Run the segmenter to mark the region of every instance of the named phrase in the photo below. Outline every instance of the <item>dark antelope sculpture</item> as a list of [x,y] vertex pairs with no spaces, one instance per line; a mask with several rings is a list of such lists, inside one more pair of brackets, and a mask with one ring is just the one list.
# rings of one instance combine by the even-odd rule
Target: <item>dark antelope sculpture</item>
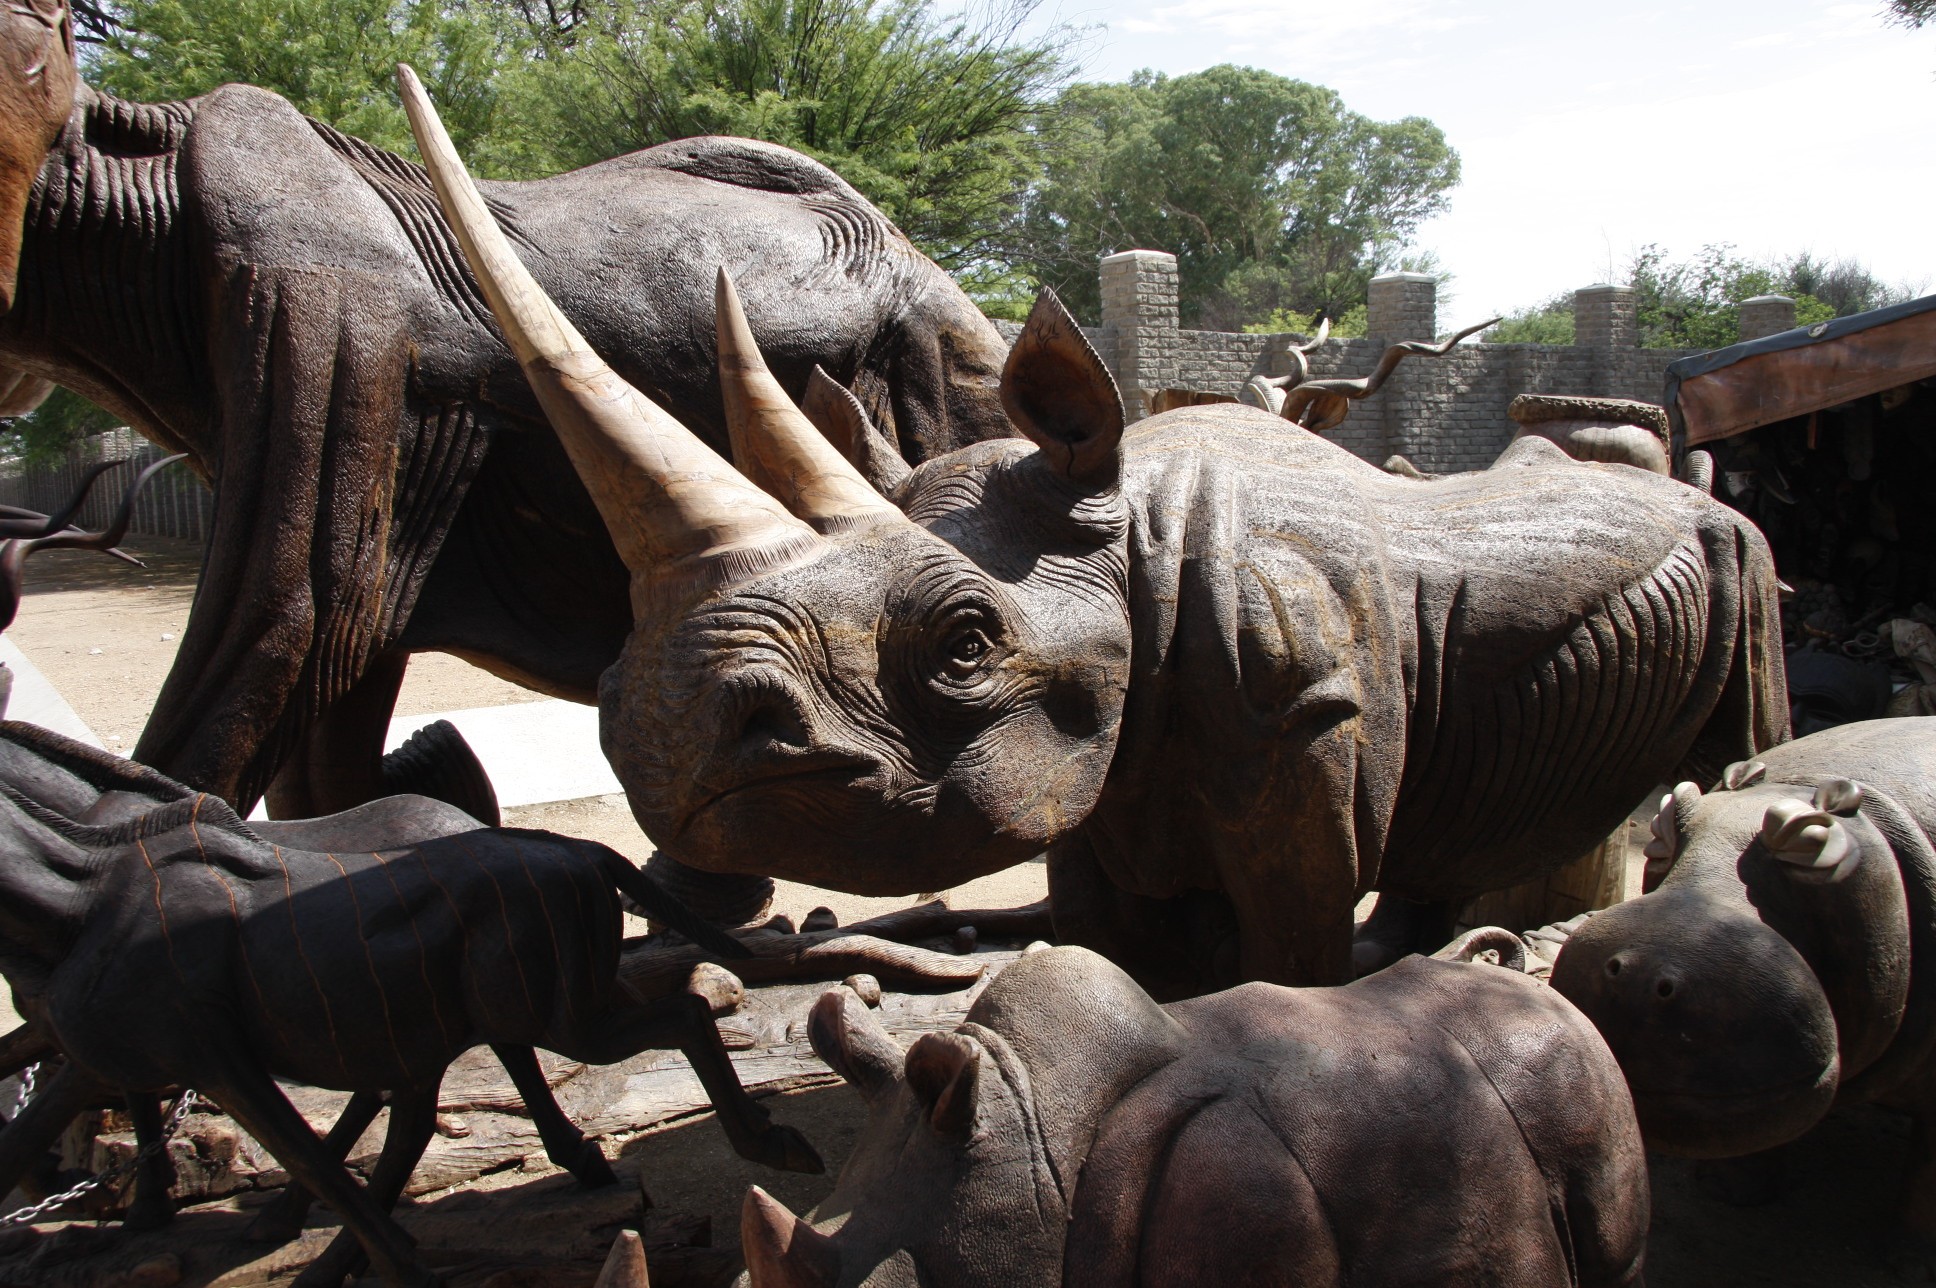
[[[264,791],[277,818],[331,813],[396,790],[380,763],[384,731],[411,652],[448,651],[546,693],[589,703],[633,624],[626,567],[507,350],[418,167],[305,118],[272,93],[236,85],[181,104],[120,103],[78,82],[66,0],[19,0],[0,6],[0,405],[18,410],[53,380],[93,399],[169,450],[185,451],[216,493],[216,513],[196,605],[135,759],[226,799],[245,816]],[[826,168],[784,148],[738,139],[683,140],[540,182],[490,184],[492,207],[530,255],[540,278],[638,386],[649,389],[718,447],[727,441],[710,342],[690,322],[709,313],[714,265],[732,263],[777,371],[798,392],[817,363],[853,387],[911,460],[1007,432],[994,391],[1005,347],[968,298],[869,203]],[[489,807],[468,796],[453,802],[481,817]]]
[[[1188,408],[1126,428],[1111,377],[1052,295],[1039,301],[1002,374],[1003,406],[1028,439],[986,442],[924,463],[887,500],[806,419],[767,372],[725,277],[718,292],[721,369],[736,469],[610,368],[533,280],[468,179],[413,77],[404,98],[468,258],[632,572],[636,627],[601,687],[602,741],[641,823],[666,852],[700,869],[760,872],[877,895],[944,888],[1047,851],[1057,935],[1099,949],[1166,996],[1242,979],[1340,983],[1353,975],[1352,907],[1367,890],[1441,904],[1525,881],[1591,849],[1675,766],[1725,765],[1786,737],[1773,572],[1762,537],[1737,514],[1684,484],[1622,468],[1578,464],[1538,438],[1518,443],[1491,471],[1428,483],[1391,477],[1310,433],[1245,407]],[[1380,925],[1394,953],[1417,941],[1396,914]]]
[[1834,1103],[1880,1102],[1909,1112],[1916,1125],[1912,1171],[1904,1190],[1906,1223],[1921,1239],[1936,1240],[1936,1064],[1936,721],[1910,718],[1848,724],[1800,739],[1728,768],[1711,791],[1683,782],[1661,804],[1647,851],[1647,895],[1592,916],[1568,940],[1553,968],[1552,983],[1594,1021],[1621,1062],[1650,1148],[1699,1158],[1738,1157],[1770,1149],[1810,1130]]
[[[688,914],[621,856],[598,844],[513,829],[463,831],[447,805],[395,797],[341,818],[270,826],[298,830],[287,847],[249,828],[220,799],[28,725],[0,725],[0,828],[9,862],[0,866],[0,960],[22,1013],[68,1063],[0,1138],[0,1180],[44,1148],[44,1123],[67,1117],[98,1084],[141,1090],[187,1085],[213,1099],[344,1220],[346,1232],[306,1274],[305,1284],[337,1284],[364,1255],[389,1284],[428,1283],[404,1233],[386,1215],[430,1136],[442,1072],[456,1055],[484,1041],[496,1046],[515,1076],[534,1045],[589,1063],[616,1062],[649,1047],[680,1047],[691,1060],[737,1150],[770,1165],[818,1171],[819,1159],[795,1131],[774,1125],[738,1084],[703,997],[687,992],[639,1003],[617,983],[621,890],[661,920],[730,957],[746,950]],[[354,1138],[320,1141],[275,1086],[274,1077],[369,1094],[390,1091],[391,1130],[367,1190],[350,1179],[338,1159]],[[423,838],[372,848],[371,836]]]
[[1115,966],[1078,948],[1051,948],[1026,955],[994,981],[954,1032],[924,1034],[904,1053],[849,991],[836,989],[815,1004],[809,1030],[814,1049],[865,1099],[870,1117],[835,1188],[808,1222],[754,1188],[743,1206],[742,1237],[751,1288],[1083,1288],[1135,1284],[1294,1284],[1306,1288],[1490,1285],[1494,1288],[1605,1288],[1639,1284],[1650,1208],[1644,1151],[1617,1066],[1591,1026],[1564,1000],[1522,974],[1490,965],[1413,957],[1349,987],[1296,990],[1258,984],[1160,1008]]

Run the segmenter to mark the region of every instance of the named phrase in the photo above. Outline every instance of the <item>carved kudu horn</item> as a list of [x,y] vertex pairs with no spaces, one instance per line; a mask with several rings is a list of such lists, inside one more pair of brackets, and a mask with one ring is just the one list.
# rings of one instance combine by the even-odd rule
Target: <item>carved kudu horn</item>
[[98,479],[123,461],[108,462],[91,470],[66,508],[51,518],[8,506],[0,519],[0,537],[8,538],[0,546],[0,632],[11,625],[17,613],[23,586],[24,563],[29,555],[42,549],[86,549],[103,551],[139,567],[141,562],[115,549],[127,533],[139,492],[161,469],[186,458],[179,454],[153,462],[130,483],[119,510],[107,528],[95,533],[68,526]]
[[[1496,317],[1459,332],[1441,344],[1418,341],[1403,342],[1388,347],[1372,373],[1364,378],[1334,378],[1315,381],[1301,380],[1287,389],[1280,415],[1315,432],[1322,432],[1341,424],[1349,413],[1349,402],[1363,399],[1375,393],[1403,360],[1410,355],[1442,357],[1463,340],[1502,320]],[[1303,350],[1292,349],[1302,371],[1309,370]]]
[[818,535],[609,367],[539,287],[504,235],[467,173],[415,72],[399,66],[400,93],[426,167],[462,249],[548,418],[591,496],[633,578],[634,601],[658,585],[698,593],[794,558],[817,545]]
[[722,265],[718,275],[715,300],[719,375],[734,458],[757,484],[784,503],[791,512],[821,532],[877,521],[909,522],[900,510],[882,497],[791,400],[768,369],[754,339],[730,276]]

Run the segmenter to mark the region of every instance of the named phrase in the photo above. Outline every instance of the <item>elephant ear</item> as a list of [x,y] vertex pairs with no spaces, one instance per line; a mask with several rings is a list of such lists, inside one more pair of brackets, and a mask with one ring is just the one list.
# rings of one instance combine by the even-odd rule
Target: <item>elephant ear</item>
[[1001,378],[1000,396],[1005,412],[1016,427],[1040,448],[1056,472],[1095,492],[1115,487],[1119,479],[1125,414],[1115,381],[1053,290],[1043,290],[1007,358]]
[[811,423],[851,462],[878,493],[892,500],[912,471],[894,444],[876,427],[855,395],[816,365],[799,408]]

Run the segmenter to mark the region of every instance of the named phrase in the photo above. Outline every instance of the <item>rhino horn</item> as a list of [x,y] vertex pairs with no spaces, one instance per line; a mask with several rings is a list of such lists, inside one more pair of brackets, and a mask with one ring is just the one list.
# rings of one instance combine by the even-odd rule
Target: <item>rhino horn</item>
[[831,1239],[800,1218],[758,1186],[750,1186],[742,1205],[741,1226],[742,1251],[753,1288],[831,1288],[837,1282],[840,1266],[839,1252]]
[[592,1288],[649,1288],[649,1276],[642,1241],[638,1232],[621,1229]]
[[860,1094],[870,1106],[891,1092],[900,1079],[902,1052],[857,995],[847,987],[828,991],[817,1000],[809,1013],[808,1034],[813,1051]]
[[924,1108],[930,1125],[941,1135],[961,1140],[972,1134],[976,1116],[981,1047],[972,1039],[957,1033],[926,1033],[909,1048],[905,1062],[905,1080]]
[[769,370],[750,328],[731,277],[723,266],[718,273],[715,300],[719,373],[733,455],[753,479],[799,517],[821,532],[886,520],[907,522],[903,514],[875,490],[862,474],[795,405]]
[[400,93],[427,169],[460,245],[541,405],[592,498],[633,578],[635,600],[642,584],[668,580],[702,591],[800,557],[819,544],[816,534],[608,366],[540,288],[503,233],[469,177],[417,76],[408,66],[399,66]]

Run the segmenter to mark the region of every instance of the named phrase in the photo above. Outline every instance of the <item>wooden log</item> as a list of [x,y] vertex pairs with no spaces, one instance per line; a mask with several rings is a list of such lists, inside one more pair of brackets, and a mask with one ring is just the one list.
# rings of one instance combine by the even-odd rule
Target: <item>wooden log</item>
[[1586,855],[1544,877],[1514,887],[1481,895],[1468,902],[1456,920],[1459,931],[1492,924],[1518,933],[1566,920],[1625,900],[1628,822],[1623,821],[1613,834]]

